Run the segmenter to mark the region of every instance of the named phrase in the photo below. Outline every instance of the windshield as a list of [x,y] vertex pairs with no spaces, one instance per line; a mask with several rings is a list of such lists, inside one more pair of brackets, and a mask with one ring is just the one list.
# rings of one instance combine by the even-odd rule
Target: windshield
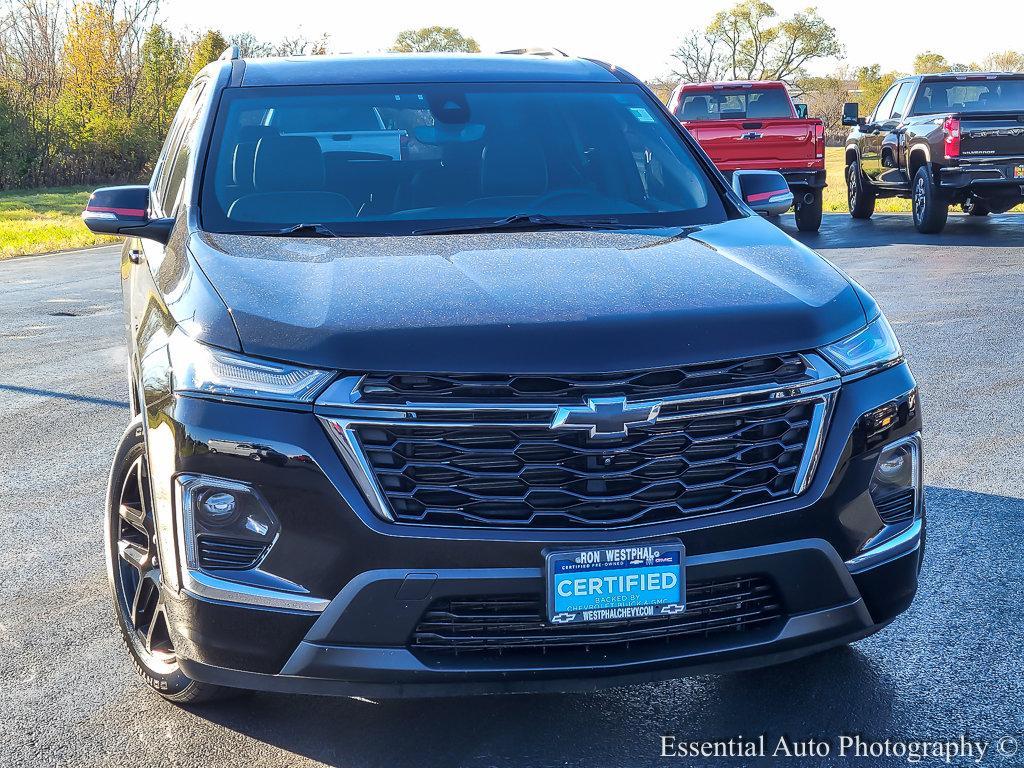
[[925,82],[921,86],[913,108],[913,115],[924,115],[947,112],[1017,112],[1024,111],[1024,79],[1006,80],[971,80],[932,82]]
[[300,224],[319,224],[336,233],[404,234],[527,215],[566,217],[580,223],[588,217],[625,225],[680,226],[724,221],[726,214],[720,195],[675,128],[635,85],[558,84],[508,84],[228,88],[221,101],[200,197],[204,230],[219,232],[277,231]]
[[684,91],[673,113],[682,121],[700,121],[734,119],[791,118],[793,114],[788,94],[780,88],[746,88],[708,91]]

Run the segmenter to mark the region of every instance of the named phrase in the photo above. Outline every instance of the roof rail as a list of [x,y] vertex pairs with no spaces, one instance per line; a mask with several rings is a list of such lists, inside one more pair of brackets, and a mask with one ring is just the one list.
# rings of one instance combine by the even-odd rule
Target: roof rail
[[564,57],[568,58],[569,54],[560,49],[552,47],[528,47],[498,51],[499,55],[505,54],[512,55],[531,55],[545,57]]
[[240,58],[240,50],[238,45],[232,44],[220,55],[219,60],[223,60],[232,61]]

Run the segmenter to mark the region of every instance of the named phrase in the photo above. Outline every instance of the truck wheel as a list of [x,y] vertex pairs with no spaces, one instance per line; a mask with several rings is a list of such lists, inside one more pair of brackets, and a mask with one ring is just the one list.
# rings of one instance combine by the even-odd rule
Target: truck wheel
[[918,231],[924,234],[933,234],[941,232],[947,221],[949,206],[947,202],[942,199],[935,187],[931,170],[926,164],[918,169],[914,177],[912,197],[912,204],[914,223]]
[[[823,201],[822,190],[818,189],[802,193],[797,198],[794,210],[797,228],[802,232],[818,232],[822,221]],[[813,200],[809,203],[804,201],[805,195],[810,195]]]
[[854,161],[847,168],[848,203],[851,216],[856,219],[869,219],[874,212],[876,196],[874,188],[862,173],[858,161]]
[[970,197],[961,205],[963,212],[971,216],[982,217],[989,215],[990,209],[987,205],[976,198]]

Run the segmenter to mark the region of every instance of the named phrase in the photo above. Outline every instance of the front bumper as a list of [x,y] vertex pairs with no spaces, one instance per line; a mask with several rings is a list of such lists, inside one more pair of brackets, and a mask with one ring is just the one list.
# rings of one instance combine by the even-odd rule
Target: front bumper
[[852,575],[826,542],[809,540],[689,559],[686,574],[689,580],[756,571],[777,579],[795,612],[761,630],[688,640],[682,643],[627,647],[608,647],[558,655],[450,655],[442,659],[401,647],[338,643],[338,636],[349,636],[368,615],[407,633],[431,599],[439,595],[543,588],[541,573],[496,570],[471,574],[458,571],[440,571],[429,594],[415,600],[401,598],[402,586],[413,573],[385,572],[371,574],[346,588],[313,625],[278,674],[268,674],[232,669],[181,658],[182,669],[193,679],[216,684],[260,690],[325,695],[399,696],[403,697],[588,690],[702,674],[749,669],[789,661],[862,638],[881,629],[910,604],[915,592],[922,549],[920,539],[915,547],[874,568]]
[[[151,461],[154,484],[171,486],[174,475],[185,472],[227,477],[257,485],[282,522],[282,536],[262,566],[327,605],[322,611],[248,605],[198,594],[169,584],[167,606],[170,628],[182,669],[196,680],[246,688],[345,695],[431,695],[515,691],[583,689],[776,663],[864,637],[885,625],[908,606],[916,590],[923,530],[888,538],[866,490],[878,453],[878,443],[866,447],[857,435],[863,413],[904,397],[915,388],[909,369],[902,365],[844,385],[835,405],[816,476],[807,491],[794,499],[717,515],[610,531],[548,531],[441,528],[388,523],[372,514],[313,412],[263,408],[185,397],[168,398],[146,411],[150,450],[164,461]],[[686,546],[687,581],[724,580],[757,574],[773,583],[783,610],[776,620],[746,631],[716,633],[657,643],[606,645],[551,654],[509,653],[438,653],[416,649],[410,638],[425,610],[439,598],[502,594],[542,594],[544,549],[656,540],[679,537]],[[917,412],[884,438],[892,441],[921,429]],[[262,446],[260,451],[207,451],[210,441]]]

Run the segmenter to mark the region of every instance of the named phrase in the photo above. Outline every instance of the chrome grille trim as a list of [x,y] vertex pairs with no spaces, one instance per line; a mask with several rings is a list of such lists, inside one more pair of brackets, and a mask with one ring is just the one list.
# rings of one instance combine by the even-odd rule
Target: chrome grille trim
[[[480,403],[411,403],[404,405],[369,403],[361,398],[359,388],[363,376],[350,376],[339,380],[326,391],[316,403],[315,411],[372,511],[383,520],[405,525],[430,526],[434,523],[397,520],[358,435],[358,428],[399,426],[466,430],[483,429],[550,427],[560,404]],[[789,499],[805,492],[813,480],[820,458],[837,391],[841,382],[839,374],[817,355],[807,355],[811,377],[800,383],[773,387],[749,386],[720,391],[682,394],[674,397],[629,401],[631,405],[661,405],[661,411],[653,424],[663,425],[674,421],[723,416],[804,403],[814,403],[810,426]],[[531,529],[531,526],[478,522],[465,526],[489,529]],[[449,414],[471,414],[485,412],[496,420],[476,421],[445,418]],[[590,529],[631,527],[652,524],[646,521],[638,523],[594,525]],[[533,526],[533,530],[580,530],[572,527]],[[771,504],[775,500],[745,507],[729,508],[728,512]],[[691,515],[697,517],[725,513],[719,510]]]

